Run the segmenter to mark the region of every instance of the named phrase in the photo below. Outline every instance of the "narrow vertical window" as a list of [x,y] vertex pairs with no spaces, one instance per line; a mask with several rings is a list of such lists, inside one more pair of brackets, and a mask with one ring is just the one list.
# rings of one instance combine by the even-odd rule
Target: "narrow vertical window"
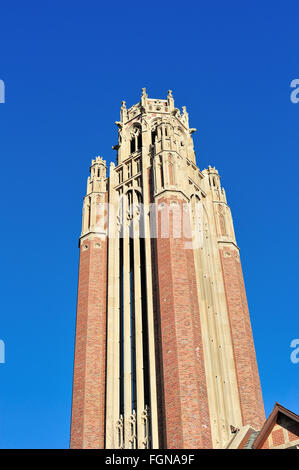
[[128,174],[128,178],[131,178],[132,174],[132,162],[131,160],[128,164],[127,168]]
[[156,144],[155,143],[155,140],[157,136],[157,130],[156,130],[152,131],[151,137],[152,139],[152,145]]
[[120,415],[124,415],[124,306],[123,302],[124,280],[123,257],[123,229],[121,228],[119,240],[119,302],[120,334],[120,342],[119,346],[120,362],[119,367],[120,365],[119,397],[120,395]]
[[163,164],[162,158],[160,156],[160,162],[159,167],[160,171],[161,183],[161,187],[164,187],[164,179]]
[[122,183],[123,181],[123,171],[122,167],[119,171],[119,183]]
[[142,147],[142,135],[140,130],[137,138],[137,148],[139,151]]
[[174,175],[172,159],[171,155],[169,153],[168,160],[168,164],[169,180],[169,184],[172,185],[174,184]]
[[88,209],[88,229],[90,228],[91,222],[91,199],[89,196]]
[[131,154],[135,152],[136,148],[135,141],[135,136],[133,136],[130,143],[130,152]]
[[134,260],[133,237],[133,225],[131,222],[130,231],[130,242],[129,240],[130,248],[130,302],[131,324],[131,365],[132,375],[131,379],[132,383],[131,388],[132,386],[132,412],[137,409],[136,384],[136,353],[135,342],[136,344],[135,335],[135,290],[134,267]]

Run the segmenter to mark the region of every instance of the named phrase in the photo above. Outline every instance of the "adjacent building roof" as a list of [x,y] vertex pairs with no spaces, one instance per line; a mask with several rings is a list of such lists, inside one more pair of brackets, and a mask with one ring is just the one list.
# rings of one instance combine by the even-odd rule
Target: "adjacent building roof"
[[299,449],[299,416],[276,402],[271,413],[260,430],[255,429],[249,425],[244,426],[240,429],[234,430],[234,435],[228,443],[226,447],[228,449]]
[[280,425],[288,430],[292,434],[298,437],[299,441],[299,415],[296,414],[284,407],[280,404],[276,402],[273,409],[271,413],[265,422],[263,426],[255,440],[254,440],[252,448],[257,449],[261,448],[270,434],[276,424]]

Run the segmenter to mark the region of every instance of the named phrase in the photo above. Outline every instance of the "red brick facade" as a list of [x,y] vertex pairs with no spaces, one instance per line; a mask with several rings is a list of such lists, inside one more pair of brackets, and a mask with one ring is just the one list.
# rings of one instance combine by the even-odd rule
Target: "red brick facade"
[[292,446],[292,442],[296,442],[299,446],[299,435],[291,432],[276,424],[270,432],[268,436],[264,441],[260,448],[263,449],[283,448]]
[[105,393],[106,341],[106,308],[107,242],[100,239],[85,240],[80,247],[79,281],[78,288],[77,314],[73,393],[71,439],[70,448],[104,448]]
[[272,437],[273,445],[274,447],[278,446],[282,444],[284,444],[285,440],[283,430],[284,429],[280,428],[273,431],[272,432]]
[[[166,238],[161,238],[161,217],[163,208],[158,217],[159,236],[157,240],[157,255],[160,311],[164,395],[166,448],[212,448],[203,353],[194,261],[193,251],[185,247],[186,238],[173,238],[171,218],[170,216],[170,236]],[[169,202],[167,199],[159,199],[160,204],[164,202],[166,207]],[[180,205],[182,200],[176,199]]]
[[230,323],[235,363],[239,393],[243,425],[249,424],[255,428],[260,429],[265,420],[262,396],[254,346],[245,289],[240,259],[237,251],[230,248],[223,248],[220,252],[227,305]]

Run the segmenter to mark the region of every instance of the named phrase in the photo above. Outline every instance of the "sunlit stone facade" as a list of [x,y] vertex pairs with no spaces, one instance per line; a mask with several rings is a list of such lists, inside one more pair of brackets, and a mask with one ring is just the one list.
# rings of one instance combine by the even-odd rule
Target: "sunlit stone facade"
[[144,88],[140,101],[129,109],[122,103],[118,127],[117,162],[110,164],[109,177],[105,160],[98,156],[92,161],[83,208],[82,231],[79,244],[80,257],[72,415],[71,448],[222,448],[232,438],[232,431],[246,425],[259,429],[264,421],[264,410],[238,247],[235,237],[231,213],[217,169],[210,167],[201,171],[196,163],[193,142],[194,128],[189,128],[189,117],[185,107],[181,111],[175,107],[171,90],[166,99],[149,99]]

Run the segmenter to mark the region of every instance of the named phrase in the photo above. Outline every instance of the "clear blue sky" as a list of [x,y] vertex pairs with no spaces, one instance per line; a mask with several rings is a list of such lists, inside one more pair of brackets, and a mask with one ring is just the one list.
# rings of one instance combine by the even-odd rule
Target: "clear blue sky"
[[240,246],[266,412],[268,416],[276,400],[299,414],[299,365],[290,362],[290,341],[299,337],[298,313],[298,207],[299,105],[290,102],[290,81],[299,77],[298,44],[298,2],[232,1],[144,2],[54,1],[13,1],[1,3],[0,56],[0,77],[6,84],[6,104],[0,104],[1,201],[1,295],[0,338],[6,343],[6,363],[0,365],[0,448],[66,448],[69,444],[78,258],[77,245],[81,227],[81,208],[90,161],[96,155],[102,155],[108,162],[116,157],[110,146],[117,144],[117,131],[113,121],[118,120],[121,100],[126,100],[128,107],[139,100],[142,87],[146,87],[150,98],[166,98],[168,88],[172,89],[176,106],[186,105],[190,115],[190,125],[197,128],[195,143],[198,167],[217,166],[234,216],[237,239]]

